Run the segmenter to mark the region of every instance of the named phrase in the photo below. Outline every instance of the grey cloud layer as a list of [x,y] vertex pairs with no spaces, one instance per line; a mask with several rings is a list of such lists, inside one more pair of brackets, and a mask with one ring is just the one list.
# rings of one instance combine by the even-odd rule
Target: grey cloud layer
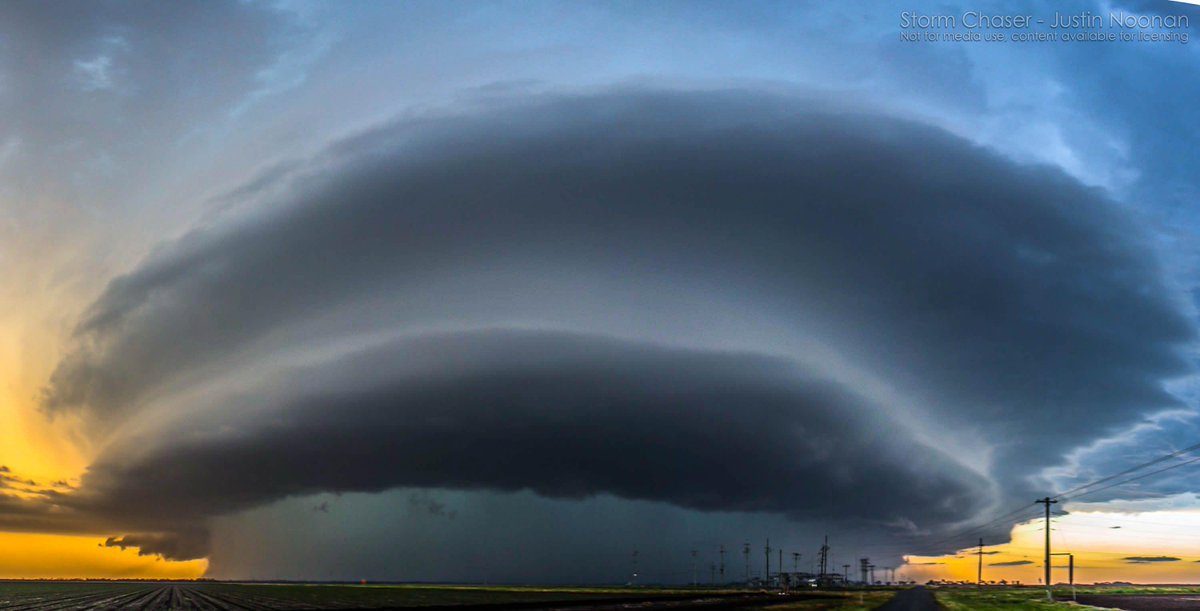
[[[189,436],[197,416],[184,415],[159,434],[177,444],[169,453],[124,437],[92,468],[79,494],[90,511],[134,513],[156,532],[282,497],[324,490],[378,490],[400,485],[536,491],[570,497],[604,492],[704,509],[740,509],[876,520],[922,516],[920,523],[938,525],[963,519],[991,496],[988,484],[893,424],[911,411],[839,385],[834,365],[812,362],[797,337],[828,347],[919,408],[915,428],[945,436],[967,431],[993,443],[994,481],[1007,494],[1024,495],[1028,471],[1058,461],[1064,446],[1082,444],[1153,409],[1176,404],[1161,382],[1188,369],[1179,352],[1194,332],[1136,230],[1105,196],[1047,168],[1018,166],[934,129],[884,116],[833,112],[813,102],[746,92],[672,93],[625,91],[596,97],[548,99],[477,115],[401,122],[341,143],[294,175],[280,202],[241,220],[198,229],[111,284],[78,326],[78,347],[57,366],[43,403],[51,413],[82,409],[108,434],[176,389],[219,380],[238,359],[263,367],[330,342],[370,332],[417,333],[442,327],[540,326],[584,335],[542,336],[518,332],[446,337],[475,367],[453,384],[456,360],[417,376],[375,351],[353,359],[361,387],[336,382],[346,365],[330,360],[330,387],[246,402],[229,435]],[[722,354],[722,342],[747,336],[783,359]],[[636,470],[631,458],[641,452],[663,471]],[[506,462],[487,463],[483,449],[509,448]],[[785,492],[795,478],[811,483],[812,496]],[[674,341],[704,348],[694,352],[648,346]],[[525,351],[540,341],[564,363]],[[507,342],[521,358],[501,360]],[[730,478],[700,477],[715,468]]]
[[[542,332],[481,331],[401,340],[313,370],[300,371],[225,404],[237,417],[202,418],[170,438],[138,438],[132,457],[124,446],[95,462],[82,482],[83,492],[64,502],[82,513],[145,526],[187,525],[287,497],[323,492],[377,491],[405,487],[533,491],[549,498],[584,498],[603,493],[703,510],[775,512],[799,518],[937,522],[963,519],[980,506],[981,477],[899,433],[904,428],[844,389],[808,376],[786,360],[752,355],[700,353],[594,337]],[[158,536],[147,541],[171,557],[197,557],[207,548],[171,548]],[[141,546],[143,539],[126,537],[120,544]]]

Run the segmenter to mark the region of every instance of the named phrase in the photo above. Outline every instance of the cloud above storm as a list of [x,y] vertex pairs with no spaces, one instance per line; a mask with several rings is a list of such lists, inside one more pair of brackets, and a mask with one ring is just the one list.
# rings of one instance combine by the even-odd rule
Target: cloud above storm
[[1019,165],[940,130],[869,110],[842,110],[829,101],[744,91],[682,92],[619,90],[599,95],[547,97],[449,115],[400,120],[335,144],[317,157],[280,167],[231,197],[246,203],[158,250],[109,286],[81,318],[70,350],[44,390],[46,412],[84,416],[103,451],[75,491],[56,493],[56,502],[128,536],[113,545],[149,545],[172,558],[203,555],[205,520],[288,497],[327,491],[376,491],[404,487],[533,492],[556,499],[607,494],[704,510],[770,512],[800,518],[903,524],[933,530],[972,519],[992,504],[1027,493],[1029,473],[1143,415],[1178,405],[1162,383],[1189,370],[1180,350],[1195,339],[1181,300],[1165,281],[1145,237],[1107,196],[1047,167]]

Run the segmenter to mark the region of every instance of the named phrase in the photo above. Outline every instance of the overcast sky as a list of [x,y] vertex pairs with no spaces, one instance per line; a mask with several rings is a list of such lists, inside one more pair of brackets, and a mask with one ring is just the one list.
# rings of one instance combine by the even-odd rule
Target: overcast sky
[[[0,5],[0,369],[3,378],[0,530],[74,536],[170,561],[205,560],[214,578],[625,582],[637,549],[641,580],[689,581],[696,548],[704,578],[724,544],[728,578],[742,577],[744,541],[758,572],[766,537],[807,566],[829,533],[836,567],[869,555],[881,566],[970,543],[947,537],[1039,497],[1196,441],[1196,171],[1200,71],[1196,43],[938,44],[900,41],[899,12],[1036,14],[1108,10],[1200,16],[1195,8],[1165,2],[971,3],[804,3],[79,2],[68,7],[29,1]],[[1186,469],[1093,499],[1200,511]],[[1003,538],[1010,522],[983,531]]]

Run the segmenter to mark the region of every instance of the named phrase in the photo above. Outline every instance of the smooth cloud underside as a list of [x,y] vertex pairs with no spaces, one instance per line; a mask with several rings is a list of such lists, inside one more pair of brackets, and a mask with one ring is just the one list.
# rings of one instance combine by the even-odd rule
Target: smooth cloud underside
[[[204,554],[206,519],[282,498],[323,491],[374,491],[403,486],[536,492],[561,499],[607,494],[707,510],[768,511],[796,517],[945,525],[974,517],[996,494],[1026,495],[1024,476],[1078,445],[1174,401],[1160,383],[1187,369],[1178,352],[1194,332],[1131,225],[1104,196],[1046,168],[1019,166],[934,129],[884,116],[833,112],[810,101],[745,92],[679,93],[624,91],[602,96],[548,99],[472,115],[404,122],[361,135],[238,196],[283,192],[261,210],[193,231],[109,286],[78,326],[78,347],[60,362],[45,392],[45,409],[85,413],[111,447],[90,469],[79,490],[54,497],[74,521],[138,536],[113,541],[181,558]],[[924,440],[963,431],[990,437],[996,467],[984,477]],[[168,410],[173,392],[216,387],[249,366],[269,381],[238,394],[204,391],[212,409]],[[847,369],[885,383],[888,393],[870,392],[847,383]],[[21,503],[7,527],[50,519]],[[156,413],[154,430],[126,432],[121,424]],[[365,335],[398,337],[361,347]]]

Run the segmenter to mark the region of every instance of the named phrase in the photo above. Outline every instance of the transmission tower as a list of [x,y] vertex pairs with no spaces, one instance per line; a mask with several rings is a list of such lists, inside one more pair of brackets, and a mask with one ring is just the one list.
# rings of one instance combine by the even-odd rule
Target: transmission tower
[[826,534],[823,544],[820,549],[819,562],[819,575],[824,575],[827,571],[827,562],[829,549],[828,542],[828,537]]
[[750,560],[751,546],[747,541],[744,545],[743,551],[745,563],[745,574],[744,578],[747,584],[749,582],[750,564]]
[[770,556],[771,548],[769,544],[769,539],[767,537],[765,547],[765,562],[764,577],[764,581],[769,581],[770,577]]
[[697,569],[697,563],[698,553],[696,549],[691,550],[692,566],[692,585],[694,586],[698,584]]

